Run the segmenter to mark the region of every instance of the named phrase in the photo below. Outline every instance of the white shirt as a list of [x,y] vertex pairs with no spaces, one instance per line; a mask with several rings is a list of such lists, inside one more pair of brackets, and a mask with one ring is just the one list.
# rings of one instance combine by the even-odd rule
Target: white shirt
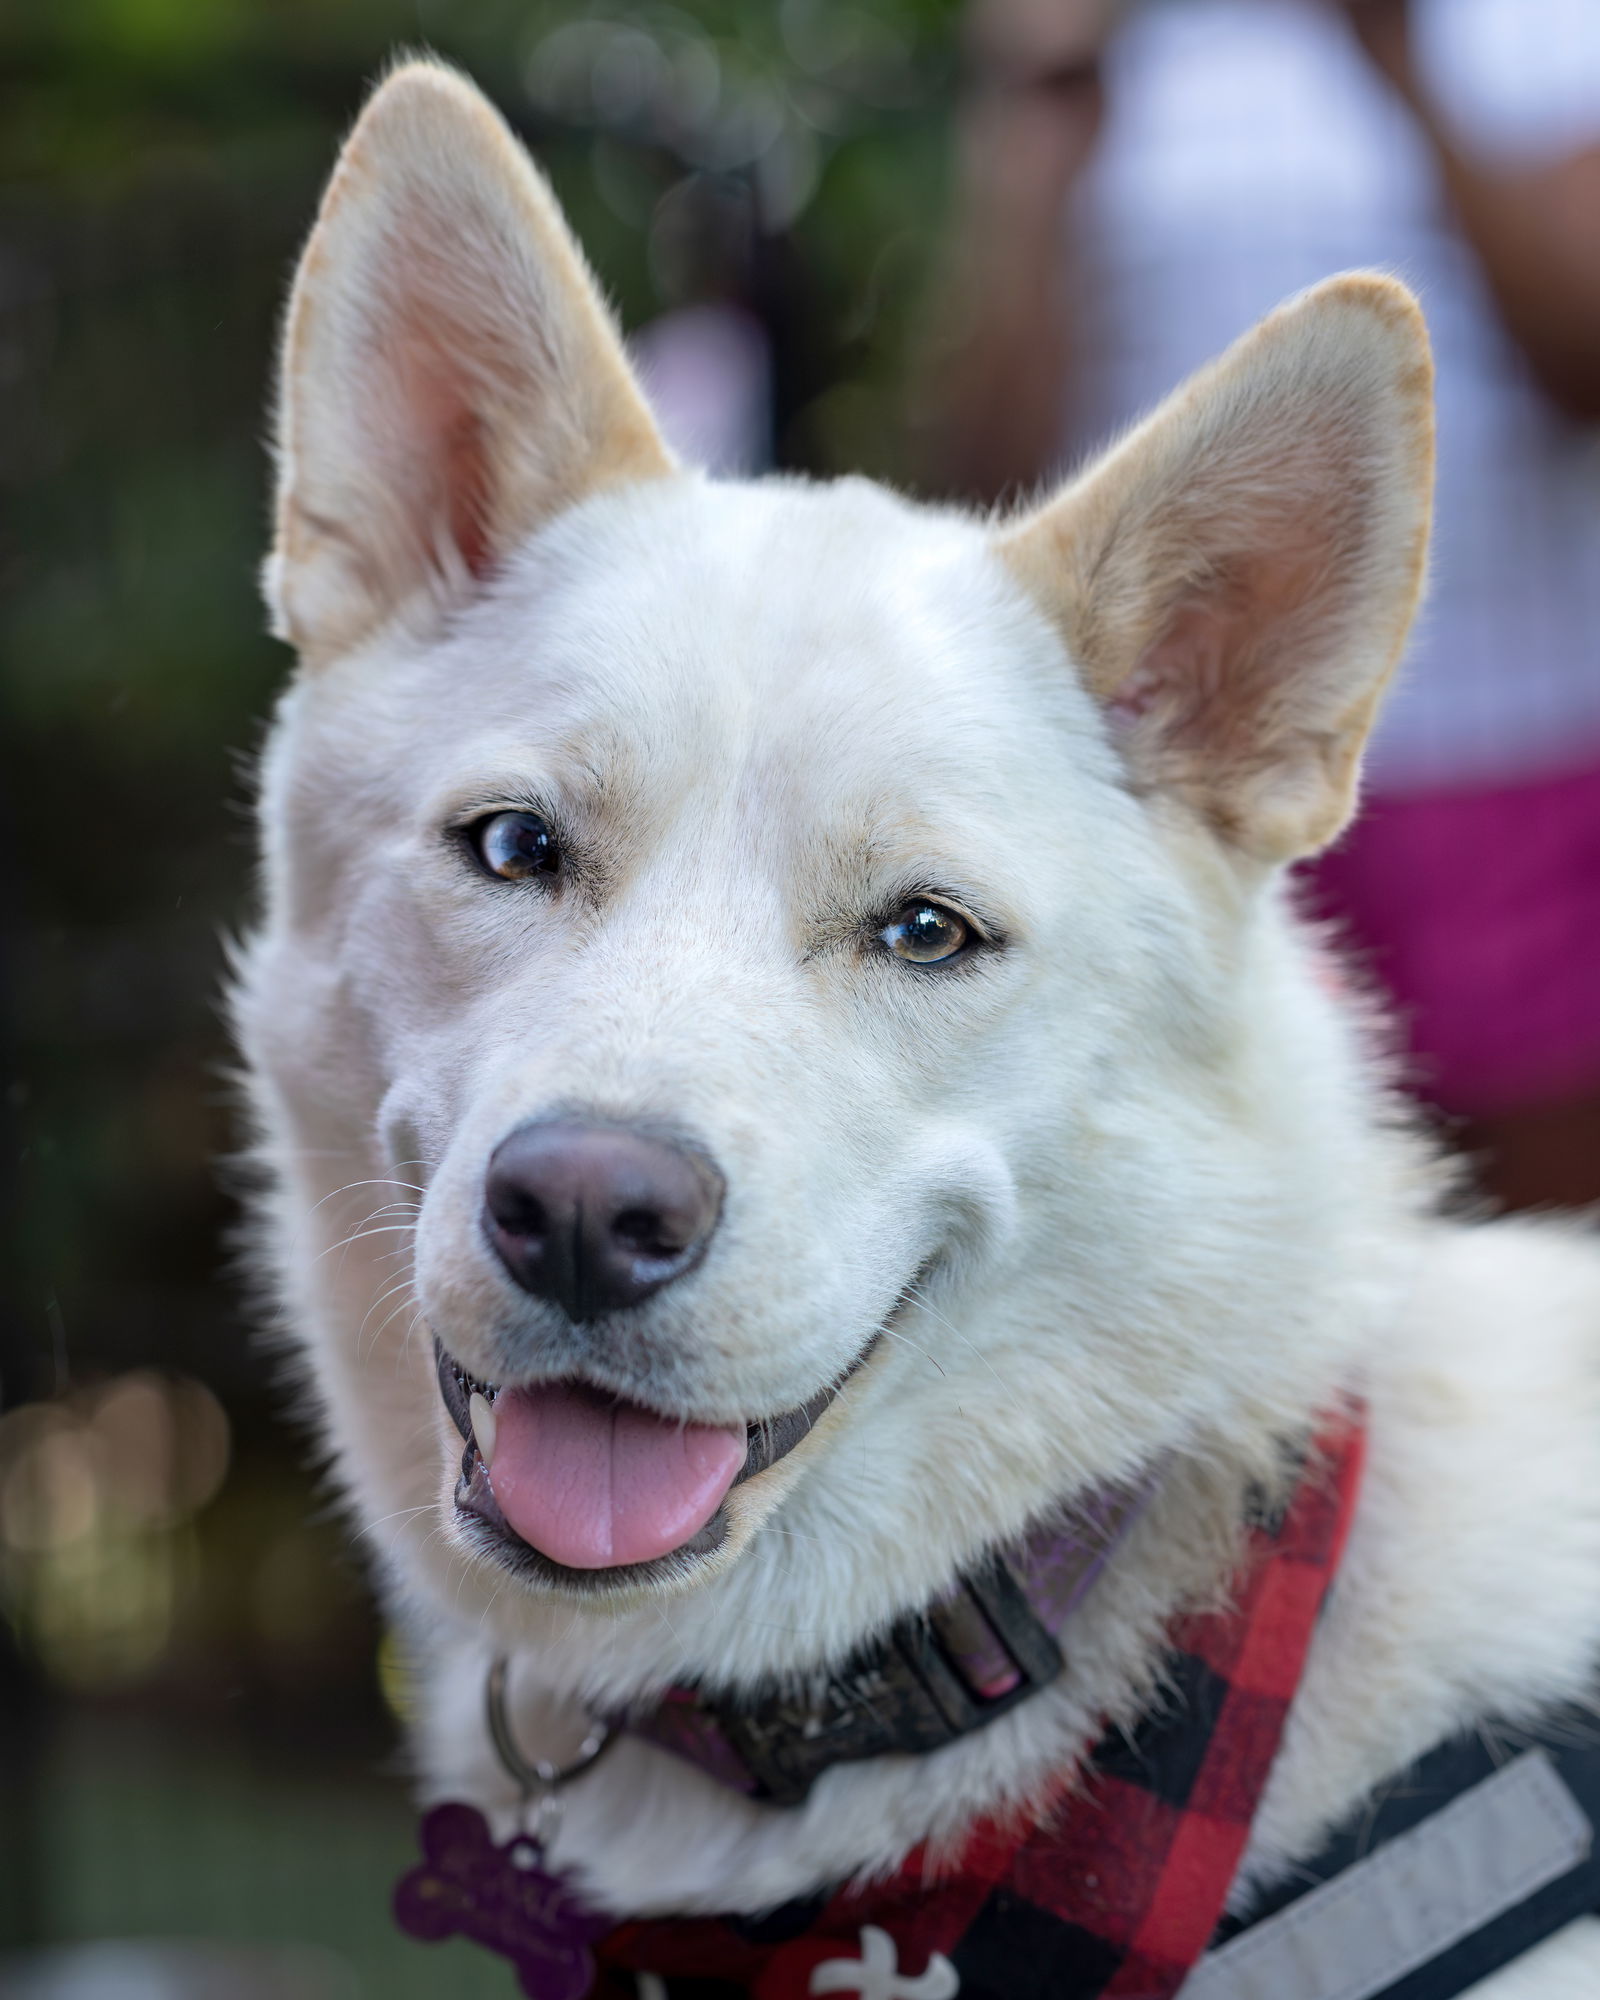
[[[1108,128],[1077,196],[1085,295],[1077,301],[1085,424],[1075,446],[1125,425],[1284,298],[1339,269],[1374,265],[1396,272],[1420,293],[1439,364],[1439,488],[1431,594],[1368,763],[1371,780],[1392,790],[1503,782],[1600,757],[1600,435],[1564,419],[1539,393],[1499,323],[1471,253],[1448,219],[1428,145],[1333,9],[1314,0],[1151,0],[1122,27],[1108,52]],[[1600,0],[1412,0],[1413,46],[1425,89],[1466,150],[1479,158],[1534,163],[1600,140]]]

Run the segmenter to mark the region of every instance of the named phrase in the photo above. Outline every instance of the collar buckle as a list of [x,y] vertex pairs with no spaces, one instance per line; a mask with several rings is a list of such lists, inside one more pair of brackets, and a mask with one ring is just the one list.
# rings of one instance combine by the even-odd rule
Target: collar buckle
[[1016,1675],[997,1691],[986,1693],[969,1682],[938,1626],[952,1621],[920,1614],[899,1621],[882,1640],[864,1648],[817,1687],[742,1704],[718,1703],[715,1710],[723,1735],[753,1777],[763,1800],[787,1806],[803,1802],[815,1780],[834,1764],[890,1754],[926,1754],[983,1727],[1048,1685],[1063,1668],[1062,1650],[1004,1561],[996,1558],[968,1578],[947,1605],[952,1615],[980,1620],[998,1642]]

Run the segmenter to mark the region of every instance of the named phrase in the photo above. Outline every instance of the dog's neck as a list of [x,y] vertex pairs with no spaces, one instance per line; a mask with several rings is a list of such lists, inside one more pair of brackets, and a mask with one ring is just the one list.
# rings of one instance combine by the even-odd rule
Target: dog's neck
[[912,1611],[837,1666],[797,1687],[780,1680],[728,1700],[696,1688],[673,1688],[661,1703],[617,1725],[661,1746],[746,1796],[790,1807],[802,1803],[815,1782],[837,1765],[890,1754],[925,1755],[956,1743],[1047,1688],[1063,1669],[1062,1637],[1126,1535],[1150,1502],[1160,1480],[1158,1468],[1141,1481],[1096,1492],[1074,1507],[1070,1520],[1051,1516],[1009,1547],[996,1550],[935,1601]]
[[[804,1894],[845,1874],[891,1868],[921,1839],[938,1855],[952,1851],[976,1816],[1011,1806],[1028,1807],[1081,1760],[1109,1722],[1130,1727],[1156,1694],[1166,1634],[1181,1613],[1221,1601],[1260,1478],[1202,1452],[1175,1461],[1064,1632],[1064,1669],[1052,1684],[984,1727],[928,1755],[886,1757],[831,1769],[803,1804],[781,1809],[762,1804],[636,1736],[623,1737],[596,1769],[571,1786],[552,1853],[557,1864],[574,1872],[606,1907],[625,1912],[755,1910]],[[491,1653],[480,1635],[439,1656],[420,1742],[431,1797],[466,1797],[489,1810],[506,1832],[517,1814],[518,1792],[496,1758],[483,1725],[483,1690]],[[539,1689],[538,1676],[552,1662],[541,1646],[521,1661],[512,1706],[512,1724],[528,1749],[560,1759],[582,1732],[582,1718],[569,1693]]]

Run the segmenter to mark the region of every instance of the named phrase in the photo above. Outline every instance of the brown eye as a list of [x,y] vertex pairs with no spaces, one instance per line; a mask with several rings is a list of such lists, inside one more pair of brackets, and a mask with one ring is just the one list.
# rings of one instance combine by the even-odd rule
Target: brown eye
[[559,866],[560,853],[552,830],[541,816],[527,811],[503,811],[475,823],[466,830],[466,837],[480,864],[489,872],[504,879],[515,880],[555,873]]
[[894,921],[878,933],[879,938],[896,956],[908,962],[921,965],[938,963],[958,956],[973,939],[971,927],[951,910],[932,903],[917,902],[906,905]]

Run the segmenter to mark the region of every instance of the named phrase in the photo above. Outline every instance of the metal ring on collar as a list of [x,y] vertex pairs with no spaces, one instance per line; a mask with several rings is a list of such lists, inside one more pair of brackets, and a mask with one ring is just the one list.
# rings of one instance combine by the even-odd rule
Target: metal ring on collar
[[525,1797],[554,1792],[591,1767],[610,1745],[614,1734],[609,1724],[591,1717],[589,1730],[574,1760],[562,1767],[543,1760],[528,1760],[517,1745],[511,1728],[507,1703],[509,1656],[499,1654],[491,1663],[486,1684],[486,1721],[492,1743],[505,1771],[515,1780]]

